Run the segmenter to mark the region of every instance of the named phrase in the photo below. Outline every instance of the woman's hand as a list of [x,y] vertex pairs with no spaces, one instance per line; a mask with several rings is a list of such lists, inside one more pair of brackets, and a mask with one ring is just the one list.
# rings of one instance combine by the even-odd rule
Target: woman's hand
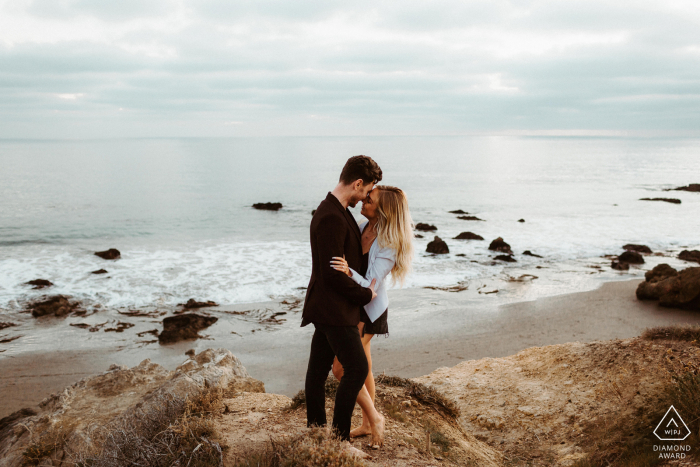
[[352,274],[350,270],[346,261],[343,256],[342,258],[338,257],[334,257],[331,261],[331,267],[346,274],[350,277],[352,277]]

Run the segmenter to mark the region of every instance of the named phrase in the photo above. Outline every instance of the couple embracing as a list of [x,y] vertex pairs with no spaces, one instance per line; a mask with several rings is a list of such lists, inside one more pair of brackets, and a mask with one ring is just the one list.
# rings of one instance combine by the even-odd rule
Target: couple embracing
[[[312,257],[312,273],[304,304],[302,326],[313,324],[315,328],[312,340],[305,385],[308,426],[326,426],[325,383],[331,369],[340,382],[336,394],[332,426],[342,441],[357,436],[371,435],[371,445],[382,446],[384,437],[384,418],[374,407],[375,389],[371,366],[370,341],[375,334],[388,334],[388,309],[387,282],[390,274],[394,282],[403,282],[410,268],[413,254],[412,222],[405,194],[399,188],[376,185],[382,178],[381,168],[368,156],[353,156],[346,162],[337,185],[319,205],[311,221],[310,234]],[[362,425],[351,431],[351,418],[356,401],[362,409]],[[361,214],[368,220],[358,225],[348,208],[354,206],[362,201]]]

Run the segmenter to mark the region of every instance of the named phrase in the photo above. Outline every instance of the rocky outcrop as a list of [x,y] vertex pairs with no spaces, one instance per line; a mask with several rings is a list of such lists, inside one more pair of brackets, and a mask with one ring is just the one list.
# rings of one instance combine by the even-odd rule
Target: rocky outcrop
[[522,218],[518,220],[518,222],[523,223],[525,222],[525,219],[522,219]]
[[679,273],[665,263],[654,268],[645,275],[646,281],[641,283],[636,290],[636,295],[639,300],[659,300],[660,306],[700,310],[700,267],[687,268]]
[[92,270],[91,274],[97,274],[95,275],[104,274],[108,273],[108,271],[104,269],[101,269],[93,271]]
[[163,320],[163,330],[158,336],[160,344],[167,344],[176,342],[182,340],[196,339],[201,337],[197,332],[208,327],[218,321],[218,318],[194,313],[187,313],[174,316],[168,317]]
[[463,232],[458,235],[458,236],[454,237],[454,239],[463,240],[483,240],[485,239],[481,236],[471,232]]
[[678,187],[673,189],[667,190],[668,191],[681,191],[696,192],[700,192],[700,184],[691,184],[687,186]]
[[626,271],[630,269],[629,263],[617,261],[618,260],[613,260],[611,264],[611,268],[617,270],[622,271]]
[[116,249],[112,248],[111,249],[94,253],[94,256],[95,255],[102,258],[106,260],[114,260],[120,258],[120,251]]
[[647,246],[645,245],[631,244],[627,244],[622,247],[623,249],[628,251],[632,251],[643,254],[652,254],[652,250]]
[[504,241],[502,237],[498,237],[497,239],[493,240],[490,244],[488,249],[493,251],[497,251],[509,254],[513,253],[509,244]]
[[618,261],[627,263],[632,264],[643,264],[645,261],[641,254],[640,254],[635,251],[631,251],[627,250],[618,257]]
[[41,289],[55,285],[53,283],[47,280],[43,279],[36,279],[26,282],[25,285],[31,285],[33,289]]
[[438,230],[436,226],[424,223],[419,223],[415,225],[415,230],[422,231],[434,231]]
[[218,304],[212,301],[201,302],[194,300],[196,299],[190,298],[186,303],[181,305],[186,309],[194,309],[206,307],[213,307],[218,306]]
[[494,257],[494,260],[497,260],[507,262],[517,262],[517,260],[511,255],[498,255]]
[[458,214],[465,215],[469,214],[468,212],[461,210],[463,209],[459,209],[457,210],[449,211],[449,213],[454,214]]
[[537,254],[532,253],[530,250],[525,250],[523,253],[523,255],[540,258],[542,258],[542,256]]
[[700,263],[700,251],[696,250],[688,251],[690,250],[684,250],[678,255],[678,259],[685,260],[683,261],[695,262]]
[[191,398],[207,389],[220,389],[230,394],[243,391],[264,392],[263,383],[251,377],[238,359],[230,351],[223,349],[212,350],[208,349],[187,360],[174,371],[169,371],[147,359],[132,368],[115,364],[102,374],[83,379],[62,391],[48,397],[36,407],[18,411],[0,421],[0,464],[9,467],[18,467],[24,464],[23,454],[31,452],[33,464],[72,467],[82,453],[94,448],[93,443],[105,439],[105,432],[115,426],[125,426],[133,428],[148,422],[148,414],[161,414],[164,406],[184,407],[186,398]]
[[436,254],[449,254],[449,249],[446,243],[439,237],[435,236],[433,241],[429,242],[427,246],[426,252]]
[[262,210],[276,211],[280,210],[283,206],[281,203],[277,202],[267,202],[265,203],[256,203],[251,206],[255,209]]
[[475,216],[458,216],[457,218],[461,220],[474,221],[483,221],[483,219],[481,219]]
[[652,201],[659,201],[666,202],[674,204],[681,204],[681,200],[680,199],[670,198],[660,198],[656,197],[658,198],[642,198],[639,200]]
[[79,314],[85,313],[85,310],[81,308],[79,302],[71,301],[68,296],[60,295],[55,295],[57,296],[45,297],[29,303],[26,308],[35,318],[46,316],[64,317],[72,313]]

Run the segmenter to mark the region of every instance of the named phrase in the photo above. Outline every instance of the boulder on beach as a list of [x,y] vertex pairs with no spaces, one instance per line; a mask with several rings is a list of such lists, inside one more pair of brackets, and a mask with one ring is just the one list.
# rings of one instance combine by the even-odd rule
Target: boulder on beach
[[525,222],[525,219],[522,219],[522,218],[518,220],[518,222],[523,223]]
[[490,244],[488,249],[493,251],[497,251],[505,253],[512,255],[513,253],[509,244],[504,241],[502,237],[498,237],[497,239],[493,240]]
[[458,235],[458,236],[454,237],[454,239],[465,240],[483,240],[485,239],[481,236],[471,232],[463,232]]
[[494,260],[496,260],[508,262],[517,262],[517,260],[511,255],[498,255],[494,257]]
[[277,202],[267,202],[265,203],[256,203],[251,206],[255,209],[262,210],[276,211],[280,210],[283,206],[281,203]]
[[532,253],[530,250],[525,250],[523,253],[523,255],[531,256],[533,257],[542,258],[542,256],[537,254]]
[[98,270],[92,271],[91,274],[104,274],[108,273],[108,271],[104,269],[100,269]]
[[446,243],[439,237],[435,236],[433,241],[429,242],[427,246],[426,252],[436,254],[449,254],[449,249]]
[[34,290],[35,289],[41,289],[47,287],[53,286],[53,283],[47,280],[43,279],[36,279],[26,282],[25,285],[32,285]]
[[98,256],[106,260],[114,260],[120,258],[120,251],[116,249],[112,248],[111,249],[94,253],[94,255]]
[[622,247],[625,250],[629,251],[633,251],[644,254],[650,254],[653,252],[652,251],[649,247],[645,245],[633,244],[627,244]]
[[661,306],[696,310],[700,310],[700,267],[691,267],[674,274],[675,270],[667,265],[659,265],[664,267],[662,268],[658,266],[651,271],[646,281],[641,283],[636,290],[636,295],[639,300],[654,300],[658,299]]
[[635,251],[631,251],[627,250],[618,257],[618,261],[633,264],[641,264],[645,263],[645,261],[641,254]]
[[454,214],[459,214],[464,215],[469,214],[468,212],[461,210],[463,209],[459,209],[457,210],[449,211],[449,213]]
[[639,200],[652,201],[659,201],[671,203],[676,204],[681,204],[681,200],[680,199],[672,198],[642,198]]
[[611,264],[611,268],[617,270],[624,271],[629,270],[629,263],[625,263],[627,262],[613,260]]
[[461,220],[474,221],[483,221],[483,219],[481,219],[475,216],[458,216],[457,218]]
[[669,191],[681,191],[696,192],[700,192],[700,184],[689,184],[691,185],[679,187],[672,189],[666,190]]
[[32,316],[36,318],[44,316],[49,316],[64,317],[72,313],[84,313],[85,311],[80,308],[80,304],[77,302],[71,302],[67,296],[61,295],[55,295],[57,296],[45,297],[27,304],[27,311],[31,312]]
[[206,328],[218,321],[218,318],[194,313],[187,313],[174,316],[168,317],[163,320],[163,330],[158,337],[161,344],[173,343],[181,340],[196,339],[200,337],[198,331]]
[[212,301],[201,302],[194,300],[196,299],[191,298],[184,304],[180,304],[186,309],[193,309],[207,307],[211,307],[218,306],[218,304]]
[[685,260],[683,261],[695,262],[700,263],[700,251],[696,250],[688,251],[690,250],[684,250],[678,255],[678,259]]
[[424,223],[419,223],[415,225],[415,230],[422,231],[434,231],[438,230],[436,226]]

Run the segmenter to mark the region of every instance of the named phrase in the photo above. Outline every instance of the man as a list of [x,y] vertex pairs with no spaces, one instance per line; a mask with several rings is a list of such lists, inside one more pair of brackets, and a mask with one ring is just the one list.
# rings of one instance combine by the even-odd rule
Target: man
[[348,209],[365,199],[376,183],[382,179],[382,170],[369,156],[353,156],[346,162],[337,185],[319,205],[311,221],[310,234],[312,257],[312,274],[308,287],[303,312],[302,327],[312,322],[315,327],[306,377],[305,388],[308,426],[322,426],[326,425],[325,400],[325,382],[336,355],[345,371],[337,390],[333,418],[333,428],[342,440],[349,440],[351,418],[357,396],[363,385],[368,373],[368,365],[358,328],[361,307],[370,302],[376,295],[373,281],[368,289],[360,286],[345,274],[331,267],[331,258],[344,256],[350,268],[360,271],[362,259],[361,234],[357,223]]

